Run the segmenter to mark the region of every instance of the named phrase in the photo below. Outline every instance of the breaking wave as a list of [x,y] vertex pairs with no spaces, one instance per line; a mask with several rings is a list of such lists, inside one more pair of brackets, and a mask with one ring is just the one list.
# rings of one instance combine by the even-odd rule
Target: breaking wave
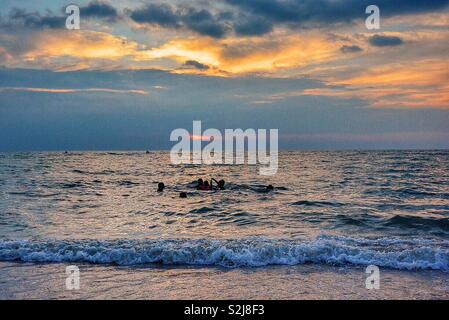
[[309,263],[335,265],[375,265],[382,267],[404,270],[428,269],[449,271],[449,241],[437,240],[415,239],[406,240],[397,238],[360,239],[325,235],[322,235],[311,241],[275,240],[261,238],[250,238],[238,240],[147,240],[143,241],[129,240],[101,241],[84,240],[76,241],[58,241],[0,240],[0,261],[14,261],[48,263],[61,262],[74,262],[100,264],[132,265],[153,264],[176,265],[218,266],[231,268],[242,267],[256,267],[272,265],[295,265]]

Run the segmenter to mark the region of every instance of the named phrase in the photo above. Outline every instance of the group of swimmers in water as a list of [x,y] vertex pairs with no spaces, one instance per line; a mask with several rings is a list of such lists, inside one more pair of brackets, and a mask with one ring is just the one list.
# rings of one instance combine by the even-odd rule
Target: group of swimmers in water
[[[196,189],[202,191],[223,190],[225,190],[225,181],[222,179],[218,181],[216,179],[212,178],[210,181],[199,178],[197,181]],[[159,182],[157,192],[163,192],[165,188],[165,184],[163,182]],[[271,185],[269,185],[265,187],[265,191],[268,192],[274,190],[274,187]],[[181,192],[180,194],[180,198],[187,198],[187,193],[185,192]],[[214,187],[214,181],[216,185]]]
[[[217,181],[216,179],[212,178],[210,182],[206,180],[205,181],[201,178],[200,177],[197,181],[197,185],[196,189],[199,190],[207,191],[210,190],[225,190],[225,181],[223,180]],[[213,185],[214,181],[216,184],[216,186]]]

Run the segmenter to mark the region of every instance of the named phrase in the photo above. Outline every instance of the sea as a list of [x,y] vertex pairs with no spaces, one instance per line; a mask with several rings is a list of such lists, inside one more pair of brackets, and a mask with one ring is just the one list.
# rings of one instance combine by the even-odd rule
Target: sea
[[[0,153],[0,299],[449,299],[449,150],[397,151],[280,151],[278,173],[272,176],[259,175],[258,165],[173,165],[168,151],[140,152],[54,152]],[[226,180],[225,190],[200,191],[195,188],[197,178]],[[67,285],[73,266],[79,270],[79,288]],[[156,192],[159,181],[166,185],[164,192]],[[378,285],[370,286],[374,274]],[[186,199],[179,196],[181,192],[187,192]],[[270,191],[265,187],[270,184],[275,188]]]

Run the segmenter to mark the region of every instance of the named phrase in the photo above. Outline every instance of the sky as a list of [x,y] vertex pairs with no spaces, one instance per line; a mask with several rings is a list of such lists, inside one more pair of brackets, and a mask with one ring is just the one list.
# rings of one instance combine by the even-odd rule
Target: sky
[[[203,129],[278,129],[280,149],[332,150],[337,149],[422,149],[449,148],[449,0],[216,0],[124,1],[0,0],[0,151],[103,150],[158,150],[171,148],[170,133],[179,127],[192,131],[192,120],[202,120]],[[80,30],[67,30],[65,8],[71,4],[80,6]],[[380,30],[368,30],[365,24],[367,6],[373,4],[380,8]]]

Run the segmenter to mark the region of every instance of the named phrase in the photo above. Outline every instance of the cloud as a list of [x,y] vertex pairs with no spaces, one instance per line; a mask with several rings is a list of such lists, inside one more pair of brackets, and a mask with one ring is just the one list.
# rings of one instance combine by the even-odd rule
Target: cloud
[[28,28],[61,28],[65,27],[66,17],[62,16],[56,16],[50,13],[44,16],[43,16],[38,12],[28,12],[22,9],[14,8],[10,12],[8,21],[3,22],[2,27],[15,27],[20,26]]
[[83,7],[80,8],[80,14],[82,17],[93,18],[100,18],[112,20],[112,21],[117,19],[119,15],[117,9],[115,8],[111,5],[105,2],[99,1],[91,1],[87,6]]
[[[349,0],[345,1],[325,0],[292,0],[288,1],[280,0],[224,0],[229,4],[237,8],[242,12],[256,16],[265,20],[265,21],[280,24],[288,24],[293,27],[309,27],[313,24],[317,26],[326,26],[337,23],[349,23],[358,19],[363,19],[366,17],[365,10],[367,6],[373,4],[371,0]],[[418,14],[436,11],[443,9],[448,6],[449,0],[436,0],[432,1],[422,0],[378,0],[375,4],[381,9],[382,17],[389,17],[410,14]]]
[[[228,7],[222,5],[206,9],[200,7],[198,2],[193,2],[188,6],[181,4],[173,5],[165,3],[151,3],[138,8],[125,10],[133,21],[139,24],[147,24],[165,28],[178,29],[183,28],[202,35],[217,38],[221,38],[234,34],[238,36],[259,36],[272,32],[276,26],[283,26],[289,28],[304,28],[330,26],[328,24],[346,24],[366,18],[365,8],[372,3],[368,0],[351,0],[345,1],[323,0],[224,0]],[[449,0],[435,0],[431,1],[419,0],[380,0],[376,3],[381,9],[383,18],[413,14],[421,14],[443,10],[449,5]],[[42,15],[38,12],[30,12],[20,9],[12,9],[8,24],[17,25],[33,28],[64,28],[66,16],[63,14],[59,16],[47,11],[47,15]],[[103,19],[115,22],[120,16],[118,10],[107,2],[96,0],[79,9],[83,18],[90,19]]]
[[306,90],[300,93],[300,95],[335,97],[343,99],[352,99],[357,98],[367,102],[367,104],[373,107],[384,108],[428,108],[449,109],[449,85],[446,83],[449,78],[449,73],[446,61],[432,60],[423,59],[412,64],[407,62],[401,63],[394,63],[381,66],[366,67],[364,71],[357,75],[349,75],[334,82],[334,85],[324,88]]
[[183,17],[184,22],[190,29],[199,33],[199,34],[206,35],[216,38],[222,38],[226,34],[227,30],[226,26],[218,19],[213,16],[209,11],[203,9],[199,10],[190,8],[187,13]]
[[[30,29],[40,29],[44,28],[57,29],[65,28],[65,23],[68,16],[64,14],[65,10],[65,7],[60,9],[63,14],[57,15],[50,11],[43,15],[37,11],[33,12],[29,12],[24,9],[13,8],[10,12],[7,20],[1,21],[0,27],[9,28],[24,27]],[[119,15],[117,10],[111,5],[105,2],[99,1],[92,1],[86,6],[80,8],[80,15],[82,20],[83,18],[90,19],[104,19],[110,21],[114,21],[118,19]]]
[[[214,7],[213,11],[209,9],[200,9],[198,2],[191,2],[190,6],[152,3],[133,10],[128,10],[130,16],[133,21],[140,24],[148,24],[168,28],[184,28],[202,35],[218,38],[222,38],[234,34],[238,36],[260,36],[272,32],[276,26],[282,26],[293,29],[298,28],[323,27],[333,24],[349,24],[356,20],[362,20],[366,18],[365,8],[373,3],[369,0],[350,0],[344,1],[322,0],[223,0],[232,10],[222,5]],[[422,14],[441,10],[449,5],[449,0],[436,0],[432,1],[422,0],[378,0],[376,4],[381,8],[383,18],[413,14]]]
[[238,20],[240,21],[235,22],[234,27],[236,35],[249,36],[257,36],[265,34],[271,32],[273,29],[273,23],[265,19],[258,17],[251,16],[249,17],[243,17]]
[[322,62],[328,62],[339,57],[338,49],[319,33],[309,32],[304,34],[276,36],[265,38],[243,39],[239,38],[225,39],[208,39],[204,38],[192,39],[178,39],[170,41],[158,48],[153,49],[147,53],[148,58],[169,58],[183,63],[188,60],[192,60],[208,66],[207,74],[220,75],[239,74],[259,72],[275,73],[275,72]]
[[199,70],[208,70],[209,68],[210,67],[206,65],[194,60],[189,60],[184,63],[184,66],[191,67],[193,67]]
[[369,38],[369,42],[372,46],[379,47],[398,46],[403,44],[403,40],[399,37],[395,36],[377,35],[375,35]]
[[26,53],[25,58],[30,59],[50,57],[57,57],[72,56],[87,59],[91,58],[106,59],[119,59],[127,55],[134,54],[138,51],[138,44],[134,42],[128,41],[124,38],[105,33],[89,31],[73,32],[63,30],[63,31],[40,33],[35,37],[35,49]]
[[75,32],[63,29],[45,29],[40,31],[34,30],[18,31],[7,36],[0,35],[0,52],[2,52],[0,63],[9,67],[26,68],[47,69],[59,71],[90,69],[100,69],[107,70],[121,68],[140,67],[151,67],[152,63],[157,63],[157,58],[153,58],[148,55],[149,50],[143,45],[123,37],[116,36],[108,33],[83,30]]
[[203,9],[199,10],[194,8],[175,8],[167,4],[149,4],[145,6],[130,12],[131,19],[138,23],[145,24],[156,25],[168,28],[179,28],[183,27],[200,34],[216,38],[222,38],[226,34],[228,30],[222,19],[225,17],[221,16],[216,16],[212,14],[207,10]]
[[144,90],[126,90],[106,88],[95,88],[73,89],[51,88],[24,87],[4,87],[0,88],[0,92],[22,92],[45,93],[54,93],[58,94],[71,93],[106,93],[125,94],[129,94],[146,95],[150,94]]
[[175,13],[170,5],[166,4],[149,4],[144,7],[135,10],[130,12],[131,19],[138,23],[144,23],[160,25],[160,26],[165,27],[177,28],[181,26],[180,17]]
[[363,49],[356,45],[343,45],[340,49],[341,52],[344,53],[354,53],[363,51]]
[[[152,25],[164,28],[178,29],[183,28],[202,35],[217,38],[227,37],[233,34],[239,36],[260,36],[272,32],[275,27],[280,26],[294,29],[299,28],[324,27],[333,24],[348,24],[366,17],[365,10],[367,6],[372,4],[370,0],[349,0],[345,1],[321,0],[224,0],[225,4],[211,5],[206,10],[200,1],[192,1],[188,7],[184,4],[150,3],[138,8],[124,10],[135,23]],[[422,14],[441,11],[449,6],[449,0],[435,0],[431,1],[423,0],[378,0],[375,4],[381,8],[382,18]],[[49,12],[45,15],[35,12],[29,12],[19,9],[14,9],[10,14],[9,24],[26,26],[34,28],[38,27],[57,28],[64,27],[66,18],[65,14],[57,15]],[[120,16],[118,10],[108,2],[96,0],[80,8],[82,16],[88,19],[103,19],[115,22]]]

